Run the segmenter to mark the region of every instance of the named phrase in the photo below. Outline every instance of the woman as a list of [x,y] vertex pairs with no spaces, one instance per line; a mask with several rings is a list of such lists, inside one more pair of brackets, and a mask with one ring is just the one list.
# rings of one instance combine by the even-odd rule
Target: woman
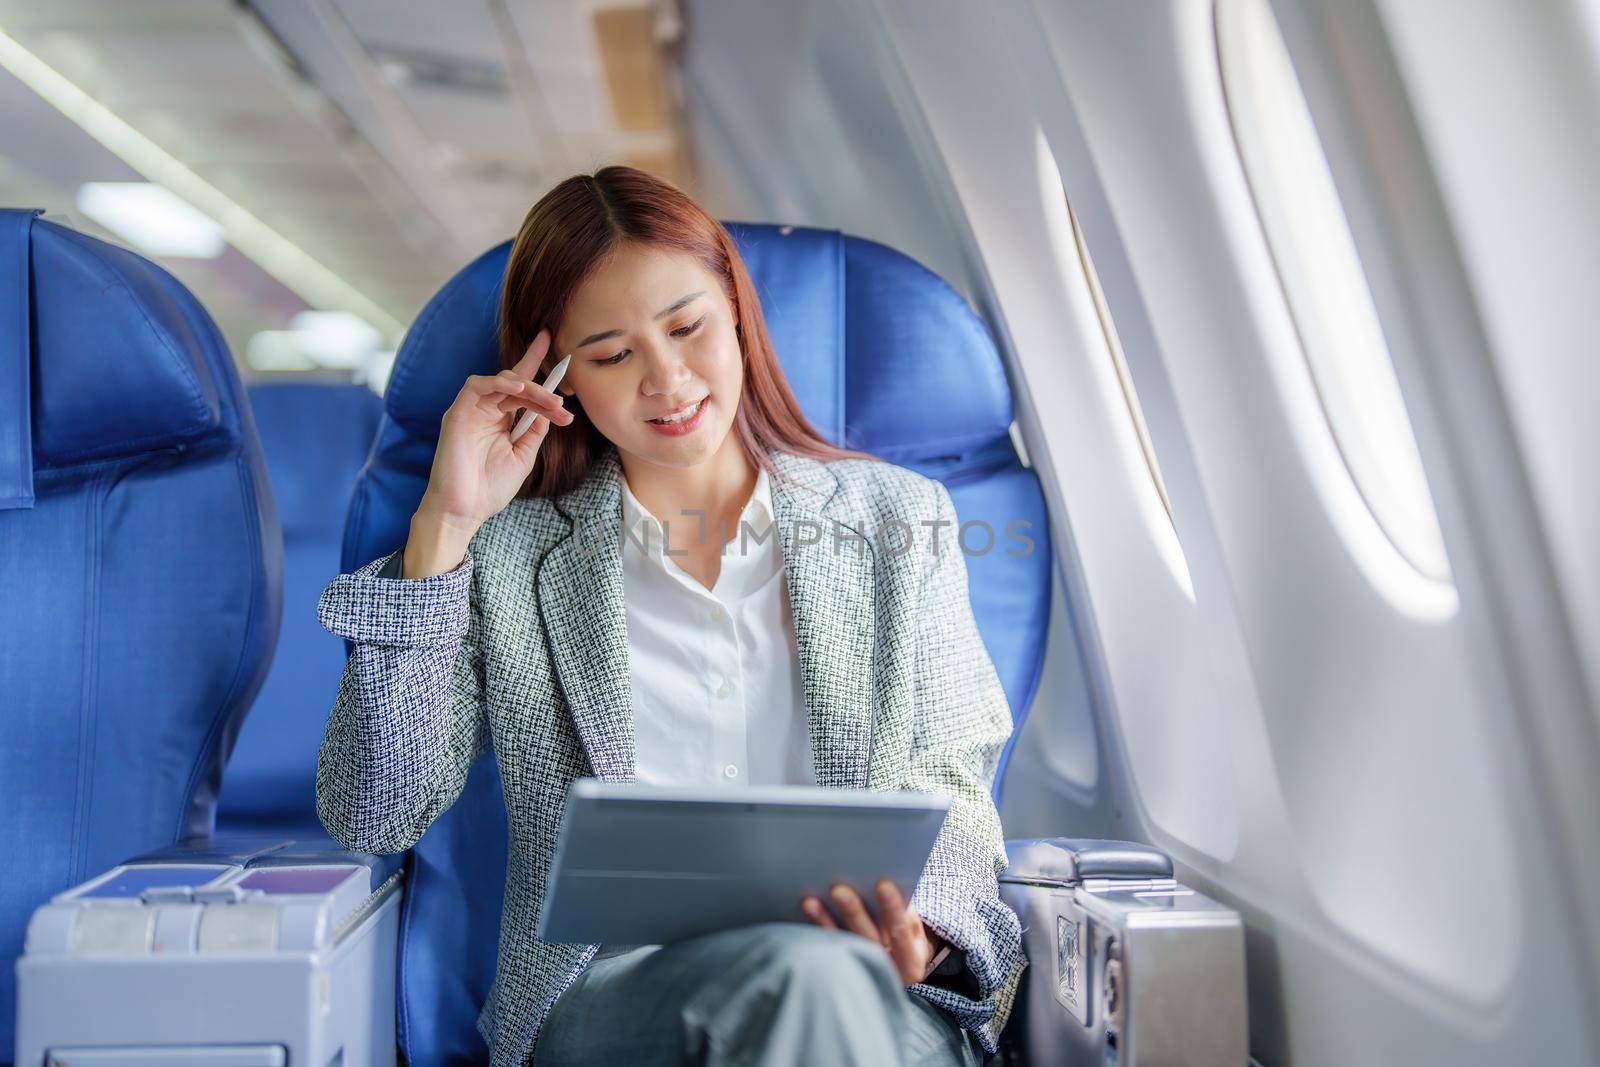
[[[403,550],[333,580],[318,604],[324,626],[355,643],[318,757],[318,813],[343,847],[382,854],[407,849],[459,794],[474,762],[493,744],[512,832],[496,981],[479,1023],[496,1066],[581,1062],[976,1063],[994,1049],[1023,969],[1018,918],[996,896],[1004,842],[989,786],[1011,724],[1006,701],[972,619],[952,503],[942,485],[908,470],[829,446],[803,417],[774,356],[750,279],[726,230],[677,188],[634,168],[610,167],[560,183],[528,215],[509,254],[500,313],[502,372],[469,378],[445,414],[429,480]],[[953,804],[910,902],[886,881],[875,887],[881,926],[847,885],[806,901],[793,918],[654,947],[545,944],[533,936],[569,782],[587,775],[675,784],[797,784],[944,792]],[[573,357],[556,393],[539,386],[561,353]],[[515,442],[508,432],[524,409],[543,415]],[[874,544],[875,530],[912,534],[912,541]]]

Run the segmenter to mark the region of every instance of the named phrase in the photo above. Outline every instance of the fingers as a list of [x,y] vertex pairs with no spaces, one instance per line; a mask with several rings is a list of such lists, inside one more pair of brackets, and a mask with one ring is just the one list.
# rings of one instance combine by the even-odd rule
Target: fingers
[[552,410],[561,405],[563,399],[554,392],[539,385],[530,378],[510,370],[504,370],[493,376],[475,375],[468,377],[464,387],[469,394],[479,397],[505,395],[522,397],[537,405],[548,407]]
[[840,929],[826,908],[816,896],[808,895],[802,899],[802,911],[812,923],[821,927],[835,930]]
[[920,917],[906,902],[898,887],[886,877],[876,883],[875,889],[879,903],[884,925],[889,928],[891,933],[897,928],[907,926],[914,920],[920,923]]
[[470,375],[464,384],[463,391],[473,396],[483,396],[498,393],[512,394],[521,392],[529,380],[505,372],[495,375]]
[[859,896],[847,885],[839,883],[832,888],[829,895],[831,905],[841,918],[844,928],[878,943],[887,945],[883,934],[866,909]]
[[495,418],[520,410],[530,410],[559,425],[568,425],[573,421],[574,415],[567,410],[561,397],[510,371],[504,371],[492,376],[472,376],[467,379],[462,395],[451,409],[462,413],[455,417],[462,418],[469,409],[481,413],[492,413]]
[[[875,888],[882,926],[874,921],[861,898],[849,887],[841,883],[833,887],[828,896],[833,909],[843,921],[843,929],[878,942],[890,956],[903,982],[908,986],[925,979],[931,961],[932,947],[919,913],[907,903],[897,886],[887,879],[880,879]],[[829,929],[842,929],[816,895],[808,895],[802,899],[801,910],[813,924]]]
[[543,360],[550,347],[551,339],[548,328],[542,328],[529,345],[523,356],[511,369],[519,375],[531,378]]
[[931,954],[931,948],[919,914],[905,902],[898,888],[886,878],[877,883],[876,889],[888,936],[888,947],[903,977],[910,983],[922,978]]
[[[536,454],[550,430],[552,423],[549,418],[534,419],[530,426],[517,438],[510,443],[514,455],[531,469]],[[515,431],[517,424],[528,417],[528,415],[512,417],[507,428],[508,433]]]
[[559,425],[568,425],[575,419],[573,413],[560,405],[546,406],[533,403],[530,397],[522,396],[502,396],[487,399],[479,402],[491,404],[500,413],[512,413],[530,409]]

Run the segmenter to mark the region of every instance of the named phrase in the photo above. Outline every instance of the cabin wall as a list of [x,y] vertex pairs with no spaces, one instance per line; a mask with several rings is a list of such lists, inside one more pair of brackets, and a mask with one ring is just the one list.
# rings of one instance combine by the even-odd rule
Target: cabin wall
[[[1562,840],[1548,831],[1538,767],[1505,710],[1517,696],[1487,648],[1473,536],[1426,411],[1416,430],[1455,580],[1427,580],[1401,558],[1364,503],[1323,415],[1229,121],[1211,5],[1197,0],[982,5],[902,0],[751,5],[703,0],[686,5],[692,32],[684,70],[702,188],[720,214],[838,227],[905,249],[951,280],[991,321],[1017,391],[1019,427],[1046,489],[1061,560],[1046,675],[1008,779],[1003,808],[1009,833],[1129,836],[1169,850],[1187,880],[1239,908],[1248,920],[1253,1055],[1266,1064],[1587,1062],[1595,1050],[1581,1020],[1589,979],[1565,930],[1574,917],[1572,896],[1535,872],[1562,868]],[[1129,374],[1120,379],[1059,197],[1070,200]],[[1430,408],[1413,374],[1396,366],[1408,407]]]

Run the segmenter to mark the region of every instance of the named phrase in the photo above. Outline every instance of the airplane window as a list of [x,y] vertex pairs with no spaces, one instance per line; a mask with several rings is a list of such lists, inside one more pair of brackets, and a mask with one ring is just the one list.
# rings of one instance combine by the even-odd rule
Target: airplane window
[[1065,194],[1060,174],[1042,130],[1036,131],[1039,180],[1044,203],[1046,221],[1057,258],[1067,273],[1081,273],[1092,301],[1098,332],[1105,342],[1107,354],[1114,369],[1121,406],[1126,410],[1138,441],[1143,463],[1151,478],[1169,523],[1172,519],[1171,506],[1142,411],[1112,317],[1075,213]]
[[1309,109],[1268,0],[1219,0],[1216,10],[1219,55],[1228,108],[1245,171],[1326,420],[1357,489],[1389,541],[1414,569],[1430,579],[1448,583],[1450,574],[1441,533],[1414,436],[1370,292]]
[[1076,216],[1069,201],[1065,201],[1068,217],[1077,254],[1092,297],[1099,322],[1121,389],[1123,398],[1142,450],[1144,459],[1169,521],[1173,518],[1167,491],[1125,358],[1097,273],[1094,268]]
[[1104,349],[1106,363],[1095,365],[1098,355],[1090,354],[1090,367],[1106,410],[1125,412],[1130,433],[1117,442],[1117,451],[1131,483],[1140,483],[1135,495],[1159,554],[1180,589],[1192,601],[1194,597],[1193,583],[1179,540],[1168,493],[1143,412],[1102,284],[1044,131],[1035,128],[1036,169],[1048,237],[1073,306],[1082,342],[1089,349]]

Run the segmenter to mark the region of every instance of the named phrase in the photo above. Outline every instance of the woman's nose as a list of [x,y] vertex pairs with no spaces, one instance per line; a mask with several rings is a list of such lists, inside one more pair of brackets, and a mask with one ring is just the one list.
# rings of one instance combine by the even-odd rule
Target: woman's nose
[[679,389],[693,377],[684,361],[669,349],[657,346],[649,355],[642,387],[646,395],[670,395]]

